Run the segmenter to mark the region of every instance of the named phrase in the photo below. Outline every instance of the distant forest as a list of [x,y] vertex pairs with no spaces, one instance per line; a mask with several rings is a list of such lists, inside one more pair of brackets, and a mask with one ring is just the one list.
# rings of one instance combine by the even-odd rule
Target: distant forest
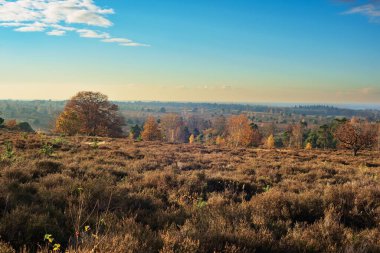
[[[281,106],[259,105],[235,104],[209,103],[168,102],[138,102],[113,102],[118,105],[121,112],[126,118],[128,126],[136,124],[142,124],[147,115],[159,116],[162,114],[170,112],[180,113],[188,115],[194,115],[198,114],[212,117],[216,115],[235,115],[243,113],[249,113],[247,114],[257,113],[254,120],[258,122],[269,122],[269,121],[286,123],[284,122],[294,119],[294,116],[303,117],[313,117],[313,119],[343,117],[350,118],[354,116],[367,119],[371,121],[380,121],[380,110],[357,110],[340,108],[324,105],[304,105],[289,107]],[[7,119],[14,119],[21,122],[22,121],[28,122],[34,129],[46,131],[54,127],[56,117],[61,113],[65,105],[66,101],[37,100],[31,101],[5,100],[0,100],[0,117]]]

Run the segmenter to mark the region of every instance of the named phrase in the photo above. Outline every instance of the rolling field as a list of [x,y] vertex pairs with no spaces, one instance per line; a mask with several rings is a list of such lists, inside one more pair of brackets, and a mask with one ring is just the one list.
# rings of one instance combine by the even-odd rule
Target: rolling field
[[87,137],[59,137],[31,134],[0,132],[0,230],[0,252],[12,252],[10,245],[17,250],[46,252],[50,250],[76,252],[235,252],[380,252],[380,152],[363,151],[356,158],[348,151],[339,151],[234,148],[191,144],[168,144],[156,142],[132,142],[126,139],[93,138]]

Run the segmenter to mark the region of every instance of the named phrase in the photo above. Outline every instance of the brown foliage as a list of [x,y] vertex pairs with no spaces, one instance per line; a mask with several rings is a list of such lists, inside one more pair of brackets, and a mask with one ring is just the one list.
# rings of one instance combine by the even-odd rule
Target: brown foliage
[[[42,143],[57,143],[56,137],[30,134],[26,137],[15,133],[0,131],[0,153],[6,152],[4,143],[9,140],[14,143],[23,140],[23,148],[15,148],[14,159],[0,159],[0,240],[9,243],[17,252],[26,245],[25,253],[39,251],[39,245],[44,249],[47,242],[42,239],[46,233],[53,235],[55,243],[60,243],[62,251],[82,253],[99,252],[119,253],[124,252],[197,252],[201,253],[214,252],[226,253],[249,252],[361,252],[380,252],[380,211],[378,179],[380,175],[380,152],[364,151],[362,156],[353,157],[348,151],[296,150],[241,148],[231,148],[227,146],[211,146],[178,144],[174,145],[156,142],[133,142],[125,139],[97,138],[99,147],[92,148],[93,137],[78,136],[61,138],[61,144],[54,146],[54,156],[41,159],[39,152]],[[9,245],[0,242],[0,248],[13,252]],[[76,244],[75,232],[79,232]]]
[[17,125],[17,121],[14,119],[10,119],[12,120],[8,120],[5,122],[5,126],[10,129],[12,129],[16,127]]
[[354,155],[356,156],[359,150],[367,148],[371,148],[375,145],[377,138],[377,132],[376,125],[366,122],[361,122],[357,120],[350,120],[352,121],[343,123],[336,129],[335,136],[343,147],[352,150]]
[[107,96],[98,92],[80,92],[70,99],[67,103],[64,110],[58,118],[56,124],[56,131],[70,135],[78,133],[94,136],[105,136],[118,137],[122,135],[122,127],[124,124],[124,118],[118,114],[118,106],[109,102]]

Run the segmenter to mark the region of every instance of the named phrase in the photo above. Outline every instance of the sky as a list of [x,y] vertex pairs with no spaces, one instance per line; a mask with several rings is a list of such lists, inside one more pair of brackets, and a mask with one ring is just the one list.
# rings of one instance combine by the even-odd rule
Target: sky
[[258,103],[268,102],[315,103],[367,103],[380,104],[380,0],[163,0],[0,0],[0,99],[68,99],[81,90],[101,91],[114,100],[231,102]]

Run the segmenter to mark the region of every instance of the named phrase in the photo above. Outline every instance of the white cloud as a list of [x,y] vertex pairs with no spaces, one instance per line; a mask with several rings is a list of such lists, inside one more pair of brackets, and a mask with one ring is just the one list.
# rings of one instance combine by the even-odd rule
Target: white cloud
[[15,31],[22,32],[40,32],[45,30],[46,29],[46,25],[45,24],[36,22],[37,23],[28,24],[24,24],[18,28],[14,29]]
[[108,38],[111,36],[107,33],[99,33],[95,31],[86,29],[78,29],[77,31],[80,36],[80,37],[87,38],[97,38],[101,39]]
[[21,27],[14,29],[15,31],[22,32],[40,32],[45,30],[45,28],[41,27],[25,26],[26,27]]
[[56,36],[61,36],[70,31],[78,33],[80,37],[87,38],[92,38],[103,39],[104,42],[112,42],[124,46],[146,46],[143,44],[137,43],[125,38],[113,38],[106,32],[101,32],[88,28],[82,28],[85,26],[89,26],[101,28],[108,28],[114,24],[106,17],[111,14],[114,14],[114,10],[109,8],[102,8],[96,5],[93,0],[0,0],[0,27],[15,27],[14,31],[21,32],[40,32],[48,30],[45,34]]
[[118,44],[121,46],[130,47],[148,47],[151,45],[143,44],[134,42],[130,42],[128,43],[122,43]]
[[47,32],[48,35],[55,36],[61,36],[65,35],[66,31],[62,30],[54,30]]
[[122,38],[108,38],[110,39],[106,39],[102,40],[103,42],[112,43],[128,43],[132,42],[131,40]]
[[149,46],[149,45],[138,43],[132,41],[128,39],[122,38],[108,38],[101,41],[108,43],[116,43],[120,45],[121,46],[137,47],[138,46]]

